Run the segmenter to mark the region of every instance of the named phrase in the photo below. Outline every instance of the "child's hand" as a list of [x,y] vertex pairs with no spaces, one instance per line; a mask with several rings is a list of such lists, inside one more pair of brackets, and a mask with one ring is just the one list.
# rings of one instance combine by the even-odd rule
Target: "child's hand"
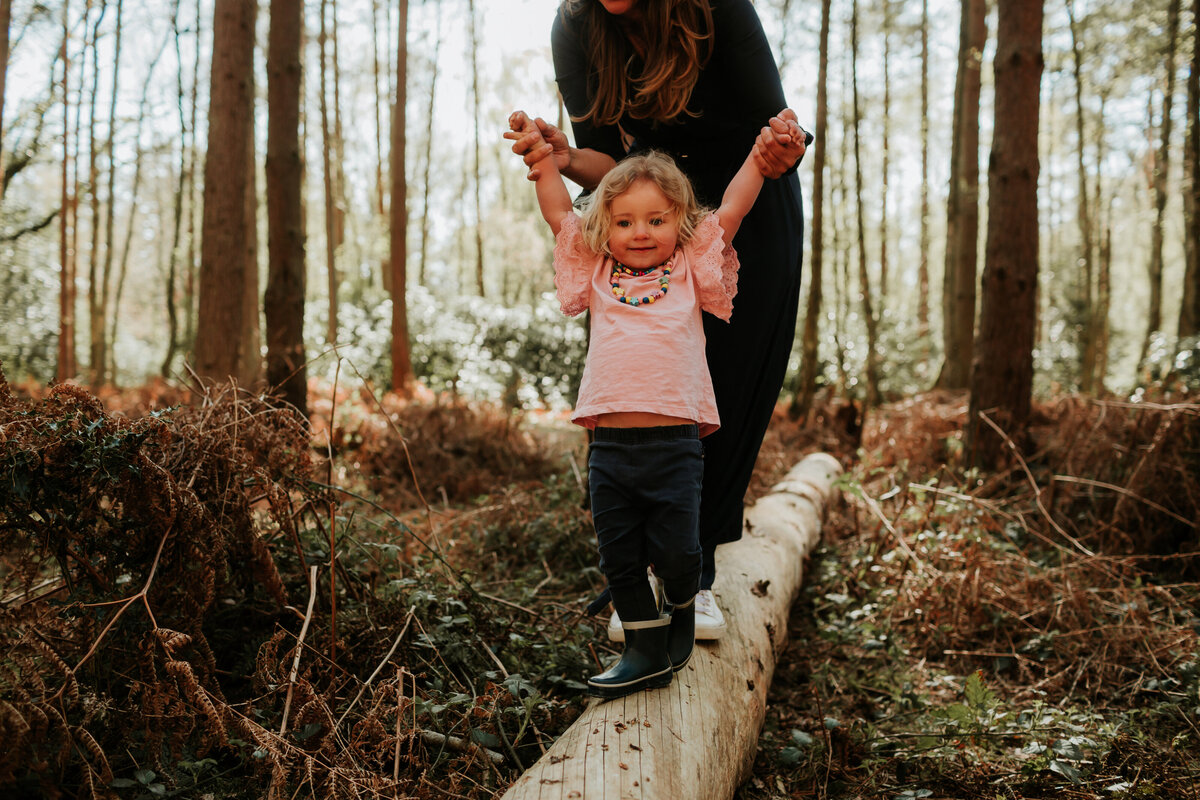
[[535,165],[541,160],[554,152],[554,146],[545,140],[539,127],[534,120],[530,119],[524,111],[513,111],[508,120],[510,131],[504,132],[503,137],[513,141],[512,152],[522,156],[525,164],[531,168],[527,176],[529,180],[536,180],[539,173]]
[[540,176],[539,163],[548,156],[552,157],[551,163],[561,172],[567,169],[571,163],[571,152],[566,135],[559,129],[540,118],[530,119],[524,111],[513,111],[508,120],[510,131],[504,133],[504,138],[514,141],[512,152],[522,156],[525,163],[529,168],[528,179],[534,181]]
[[[517,110],[511,113],[508,121],[510,132],[519,135],[524,135],[537,130],[537,127],[524,111]],[[516,138],[508,132],[504,133],[506,138]]]

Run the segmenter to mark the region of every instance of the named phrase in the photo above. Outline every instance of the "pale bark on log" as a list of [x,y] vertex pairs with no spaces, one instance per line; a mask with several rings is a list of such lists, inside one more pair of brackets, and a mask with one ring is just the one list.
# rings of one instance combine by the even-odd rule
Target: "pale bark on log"
[[592,800],[630,798],[645,800],[728,800],[752,770],[774,668],[786,642],[788,613],[800,590],[805,559],[820,539],[821,521],[841,465],[830,455],[816,454],[804,458],[775,488],[747,511],[743,539],[717,549],[717,581],[714,588],[730,626],[719,643],[699,643],[689,665],[676,674],[669,688],[643,691],[617,700],[590,703],[581,716],[503,796],[502,800]]

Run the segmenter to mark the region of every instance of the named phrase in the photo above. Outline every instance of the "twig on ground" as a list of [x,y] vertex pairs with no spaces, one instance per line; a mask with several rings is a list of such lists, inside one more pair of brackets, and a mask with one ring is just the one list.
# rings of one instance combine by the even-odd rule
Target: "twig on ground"
[[395,638],[389,650],[371,674],[360,688],[358,693],[345,710],[336,723],[335,728],[339,728],[346,717],[359,701],[367,689],[389,661],[407,632],[414,617],[414,610],[411,606],[401,631]]
[[316,589],[318,566],[314,565],[310,569],[309,580],[310,596],[304,623],[299,634],[292,666],[289,675],[288,687],[279,734],[281,738],[286,732],[294,688],[305,638],[312,618],[316,596]]

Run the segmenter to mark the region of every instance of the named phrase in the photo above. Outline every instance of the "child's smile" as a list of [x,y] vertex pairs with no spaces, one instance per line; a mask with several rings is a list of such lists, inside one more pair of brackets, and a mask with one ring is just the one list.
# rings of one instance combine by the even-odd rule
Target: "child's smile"
[[668,260],[673,254],[678,243],[679,219],[674,205],[663,193],[655,183],[649,180],[639,180],[623,193],[613,198],[611,205],[611,220],[609,228],[608,246],[614,258],[623,265],[637,269],[644,269],[656,266]]

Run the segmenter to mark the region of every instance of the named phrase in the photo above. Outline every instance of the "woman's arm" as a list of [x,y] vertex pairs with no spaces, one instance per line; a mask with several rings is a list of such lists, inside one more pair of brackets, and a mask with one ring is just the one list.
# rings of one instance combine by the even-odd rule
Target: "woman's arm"
[[759,146],[756,145],[726,189],[720,206],[715,213],[723,231],[723,240],[727,245],[731,243],[738,230],[743,219],[753,206],[763,184],[764,176],[757,161]]

